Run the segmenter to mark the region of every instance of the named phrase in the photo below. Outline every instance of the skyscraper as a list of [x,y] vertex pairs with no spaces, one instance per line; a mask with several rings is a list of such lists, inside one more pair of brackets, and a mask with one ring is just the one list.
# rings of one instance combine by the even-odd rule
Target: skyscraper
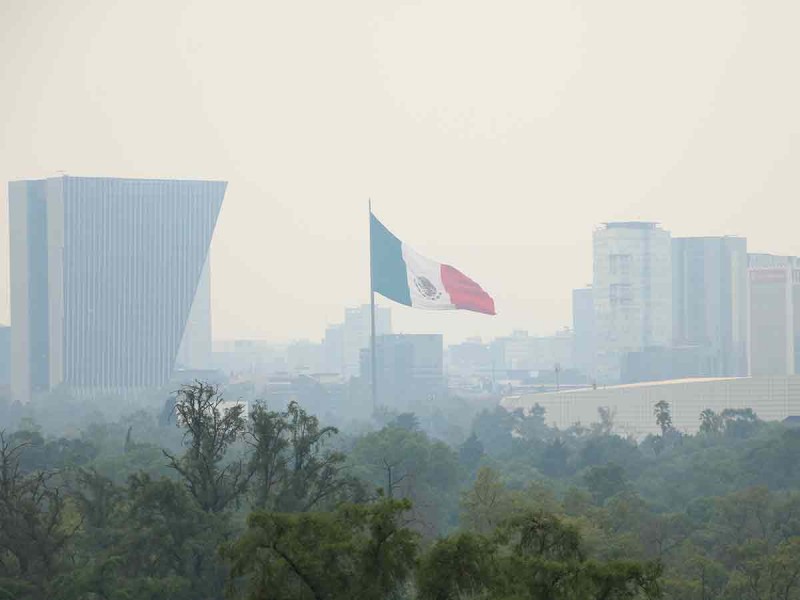
[[[342,339],[343,345],[343,358],[344,362],[342,373],[346,378],[360,376],[360,355],[362,350],[370,347],[371,325],[371,312],[370,305],[363,305],[359,307],[346,308]],[[391,334],[391,310],[387,307],[376,306],[375,313],[375,323],[376,335]]]
[[181,343],[176,360],[176,367],[195,370],[213,369],[212,348],[210,275],[209,259],[207,258],[197,285],[197,290],[189,314]]
[[9,326],[0,325],[0,386],[6,386],[9,384],[10,376],[10,354],[11,356],[10,347],[11,330]]
[[325,336],[323,342],[323,363],[325,372],[342,375],[344,366],[344,329],[342,324],[333,324],[326,327]]
[[747,372],[747,244],[746,238],[732,237],[672,238],[673,306],[673,344],[678,347],[692,346],[705,350],[712,362],[710,372],[706,375],[721,376],[745,376]]
[[574,344],[573,355],[575,367],[591,378],[594,378],[595,332],[595,323],[593,297],[593,290],[590,286],[573,290],[572,295]]
[[787,375],[800,372],[800,287],[800,258],[762,254],[749,254],[749,286],[750,330],[749,363],[751,376]]
[[[9,213],[11,254],[12,394],[24,402],[36,391],[45,391],[61,384],[77,389],[111,391],[157,386],[166,382],[172,372],[207,259],[209,246],[226,187],[226,182],[63,177],[9,183]],[[202,298],[196,310],[208,310]],[[195,321],[211,323],[202,314]]]
[[[445,389],[443,362],[443,336],[439,334],[388,334],[376,336],[376,371],[380,404],[399,410],[414,410],[414,405],[442,395]],[[361,374],[371,373],[371,351],[366,348],[361,351]]]
[[670,234],[653,222],[614,222],[605,224],[594,232],[593,299],[595,317],[596,361],[595,368],[598,382],[613,383],[620,379],[621,361],[627,352],[634,352],[650,347],[670,346],[672,336],[672,280]]

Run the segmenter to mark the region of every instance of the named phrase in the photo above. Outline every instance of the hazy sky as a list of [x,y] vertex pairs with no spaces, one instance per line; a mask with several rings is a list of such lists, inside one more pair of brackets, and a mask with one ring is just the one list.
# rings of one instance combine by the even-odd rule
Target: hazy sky
[[261,2],[212,1],[0,0],[0,177],[3,187],[0,227],[0,321],[9,321],[6,180],[68,175],[225,179],[230,183],[211,250],[214,337],[321,338],[326,323],[341,319],[344,306],[368,301],[367,198],[386,225],[421,253],[456,266],[482,284],[496,298],[497,318],[463,312],[431,313],[395,307],[394,328],[407,332],[443,331],[451,342],[470,335],[494,336],[518,327],[545,334],[571,322],[570,290],[591,281],[591,236],[594,226],[606,220],[659,220],[675,235],[745,234],[752,250],[800,254],[800,79],[798,75],[800,2],[789,0],[419,1],[382,0]]

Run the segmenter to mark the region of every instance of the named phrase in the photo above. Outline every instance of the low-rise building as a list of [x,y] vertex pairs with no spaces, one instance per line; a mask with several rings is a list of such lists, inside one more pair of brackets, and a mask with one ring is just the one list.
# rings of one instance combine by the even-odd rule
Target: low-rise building
[[551,370],[557,366],[561,369],[574,368],[573,351],[573,339],[572,330],[565,329],[552,336],[530,336],[527,331],[521,330],[514,331],[511,336],[498,338],[491,343],[491,351],[493,363],[496,370],[526,370],[530,371]]
[[653,414],[655,404],[663,400],[670,404],[673,426],[679,431],[693,433],[699,429],[699,414],[707,408],[719,412],[727,409],[740,409],[751,408],[762,420],[781,421],[789,416],[800,414],[800,376],[689,379],[567,390],[559,392],[505,396],[500,405],[509,410],[520,408],[528,410],[537,404],[545,408],[548,424],[561,428],[567,428],[577,423],[585,426],[598,421],[598,408],[609,409],[613,417],[616,432],[636,436],[661,433]]

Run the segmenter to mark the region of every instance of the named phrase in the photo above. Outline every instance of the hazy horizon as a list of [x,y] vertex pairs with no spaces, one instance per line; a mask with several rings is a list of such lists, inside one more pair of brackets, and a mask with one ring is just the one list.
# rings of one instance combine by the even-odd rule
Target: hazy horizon
[[518,328],[545,335],[571,323],[571,290],[592,281],[591,230],[605,220],[657,220],[674,235],[742,235],[750,251],[800,255],[793,219],[800,190],[800,83],[792,74],[800,43],[793,30],[800,17],[798,3],[720,0],[661,4],[634,1],[547,3],[405,2],[301,3],[260,5],[238,2],[38,2],[6,0],[0,4],[0,118],[4,134],[0,142],[0,322],[9,322],[7,181],[56,175],[220,179],[230,182],[212,245],[213,338],[320,339],[327,324],[341,321],[344,308],[369,302],[367,199],[385,226],[422,253],[460,268],[495,297],[498,315],[426,312],[390,304],[396,331],[444,333],[449,344],[475,334],[489,339]]

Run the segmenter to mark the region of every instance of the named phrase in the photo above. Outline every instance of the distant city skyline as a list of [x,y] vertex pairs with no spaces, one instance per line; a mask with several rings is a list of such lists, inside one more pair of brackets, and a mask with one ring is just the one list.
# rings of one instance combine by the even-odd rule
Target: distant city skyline
[[215,339],[320,339],[345,308],[369,301],[367,199],[384,224],[423,254],[459,266],[495,297],[498,316],[431,313],[391,305],[395,332],[442,333],[447,344],[478,335],[488,340],[519,329],[546,336],[571,323],[571,291],[592,281],[592,231],[605,220],[657,220],[676,237],[736,235],[748,238],[748,251],[799,256],[796,228],[800,121],[800,81],[790,76],[800,45],[793,28],[800,19],[798,3],[717,0],[684,5],[625,2],[626,20],[599,3],[510,3],[502,7],[458,2],[315,4],[313,19],[301,4],[250,5],[203,2],[158,4],[158,19],[140,5],[115,1],[79,4],[9,0],[0,4],[0,87],[15,93],[0,95],[0,187],[0,324],[9,322],[7,181],[58,175],[224,179],[230,182],[212,249],[212,318]]

